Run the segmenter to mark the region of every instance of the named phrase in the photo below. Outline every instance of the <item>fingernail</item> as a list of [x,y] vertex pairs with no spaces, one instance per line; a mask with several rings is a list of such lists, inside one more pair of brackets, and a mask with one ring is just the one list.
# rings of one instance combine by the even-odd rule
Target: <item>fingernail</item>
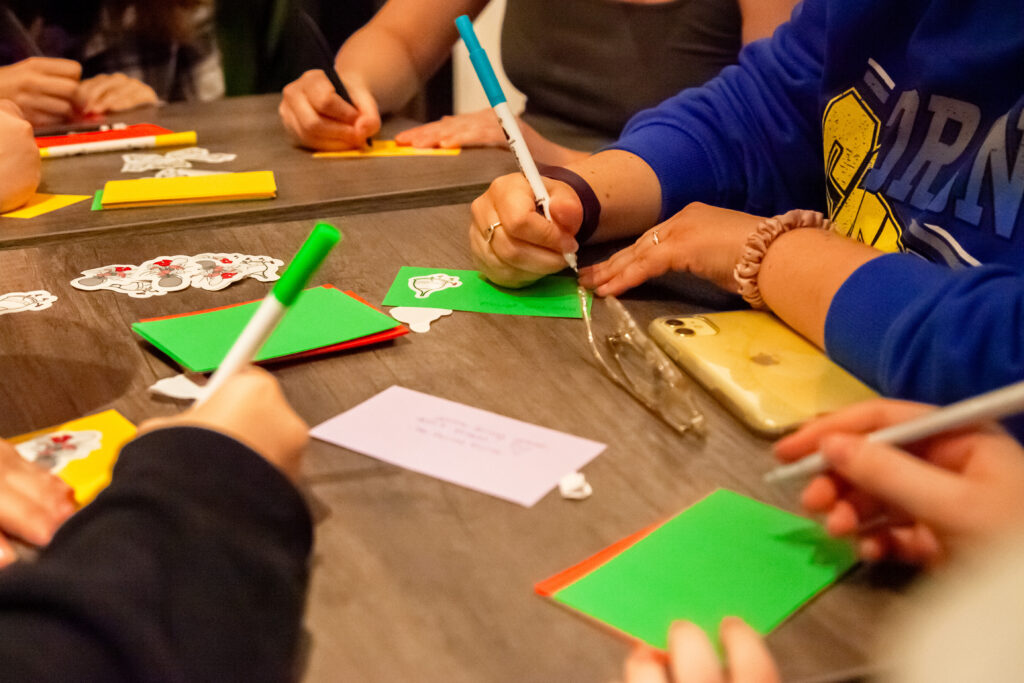
[[730,630],[738,627],[742,627],[743,621],[739,617],[733,616],[725,616],[720,623],[720,630]]

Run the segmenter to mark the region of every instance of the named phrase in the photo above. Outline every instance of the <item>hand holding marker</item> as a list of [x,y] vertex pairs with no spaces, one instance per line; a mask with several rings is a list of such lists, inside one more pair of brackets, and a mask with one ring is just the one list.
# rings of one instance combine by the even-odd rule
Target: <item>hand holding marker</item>
[[325,223],[318,223],[282,276],[262,302],[233,345],[225,358],[206,385],[195,405],[201,405],[231,376],[252,361],[324,260],[333,247],[341,240],[342,236],[339,230]]
[[[466,14],[456,18],[456,26],[466,46],[472,63],[490,104],[497,115],[511,150],[534,195],[538,209],[542,211],[546,219],[551,220],[550,207],[550,199],[538,170],[524,139],[515,117],[512,113],[491,64],[476,35],[471,21]],[[574,271],[578,271],[576,254],[566,252],[563,255],[567,263]]]
[[[912,443],[934,435],[987,420],[1004,418],[1024,411],[1024,380],[1013,384],[960,401],[908,421],[870,433],[866,439],[871,442],[898,445]],[[808,478],[829,470],[828,462],[819,451],[794,463],[777,467],[764,475],[765,483],[777,483],[793,479]]]
[[[334,57],[326,38],[310,15],[305,10],[299,10],[297,17],[298,21],[308,34],[318,54],[322,69],[332,85],[336,93],[346,102],[355,106],[347,90],[341,80],[334,66]],[[368,137],[365,142],[367,146],[372,146],[372,138]]]

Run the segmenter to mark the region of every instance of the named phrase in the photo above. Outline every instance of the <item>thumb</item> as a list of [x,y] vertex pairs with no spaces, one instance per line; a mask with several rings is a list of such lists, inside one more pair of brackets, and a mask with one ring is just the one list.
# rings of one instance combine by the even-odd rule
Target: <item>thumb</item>
[[890,445],[870,442],[866,437],[842,434],[837,434],[822,439],[821,452],[836,472],[853,485],[886,503],[900,508],[920,521],[929,522],[943,518],[951,508],[951,502],[958,500],[965,484],[960,475],[938,467]]
[[370,137],[375,135],[379,132],[381,124],[381,118],[376,100],[370,91],[364,87],[354,86],[348,91],[353,103],[359,113],[354,126],[362,137]]
[[550,197],[549,209],[554,223],[569,230],[571,235],[575,235],[580,229],[583,217],[583,208],[579,198],[574,190],[566,183],[548,178],[543,178]]

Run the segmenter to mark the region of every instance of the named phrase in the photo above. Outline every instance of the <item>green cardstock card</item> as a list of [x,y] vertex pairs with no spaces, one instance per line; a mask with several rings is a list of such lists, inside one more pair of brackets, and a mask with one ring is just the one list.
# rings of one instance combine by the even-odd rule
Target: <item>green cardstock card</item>
[[[576,279],[564,276],[549,276],[528,287],[517,289],[499,287],[483,278],[479,271],[413,267],[401,268],[383,302],[384,306],[425,307],[487,313],[548,317],[581,318]],[[588,292],[588,307],[592,298]]]
[[666,650],[669,625],[676,620],[687,620],[699,625],[719,648],[717,633],[721,620],[727,616],[740,616],[761,634],[766,634],[846,572],[857,561],[853,548],[847,541],[830,538],[818,523],[721,488],[668,521],[589,573],[552,593],[554,599],[654,647]]
[[[363,337],[396,327],[397,321],[333,287],[324,286],[303,290],[255,359],[260,361],[303,352]],[[261,302],[238,305],[134,323],[131,329],[186,368],[198,372],[212,371],[217,368]]]

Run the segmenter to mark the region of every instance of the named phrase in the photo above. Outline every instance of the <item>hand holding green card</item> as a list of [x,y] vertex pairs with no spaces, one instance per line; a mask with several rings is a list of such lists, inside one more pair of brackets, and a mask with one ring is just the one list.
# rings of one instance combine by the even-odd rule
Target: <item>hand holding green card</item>
[[702,627],[717,646],[718,625],[725,616],[739,616],[764,635],[846,572],[857,560],[849,543],[829,537],[817,523],[721,488],[648,533],[631,538],[577,566],[536,585],[537,592],[603,622],[654,647],[665,649],[669,626],[674,620],[686,619]]
[[478,271],[436,268],[402,267],[383,302],[385,306],[424,307],[488,313],[550,317],[581,318],[576,278],[562,276],[549,276],[528,287],[519,290],[500,287],[484,279]]

